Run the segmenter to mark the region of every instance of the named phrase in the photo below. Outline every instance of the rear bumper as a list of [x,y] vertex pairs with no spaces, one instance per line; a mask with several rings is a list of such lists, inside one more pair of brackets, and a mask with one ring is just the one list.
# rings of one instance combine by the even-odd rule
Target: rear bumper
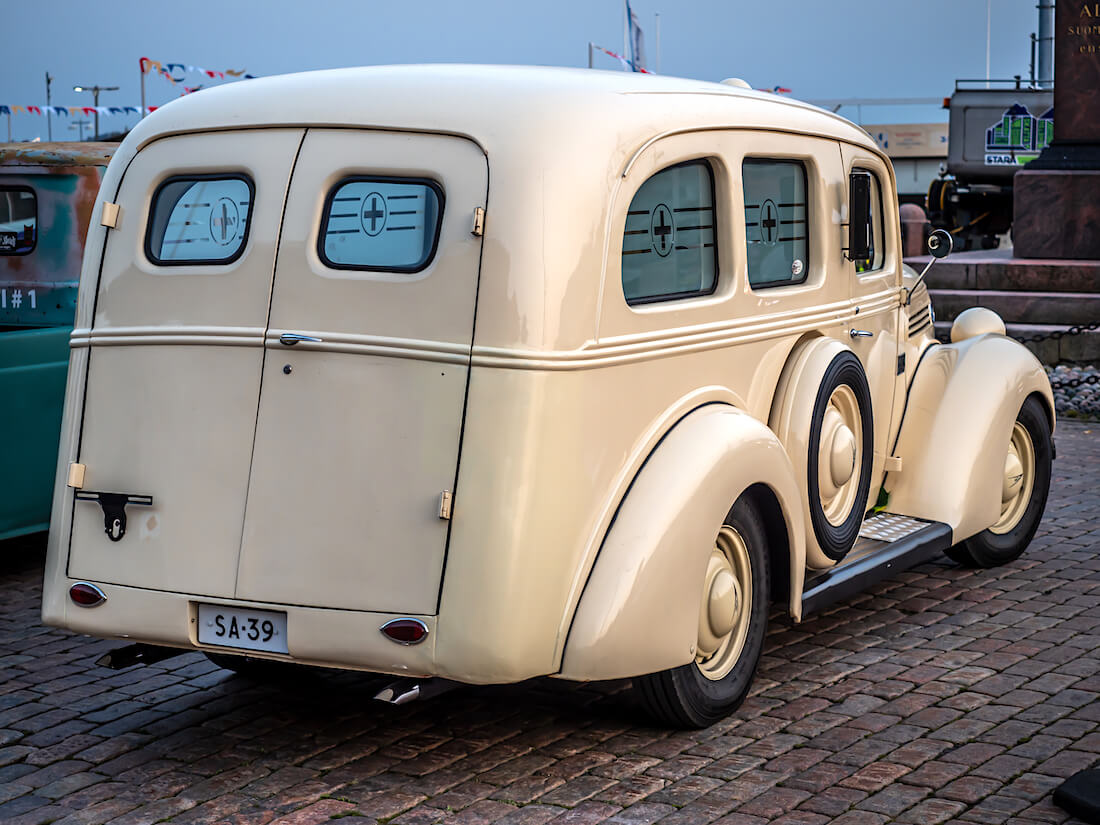
[[[108,599],[97,607],[85,608],[72,603],[68,596],[69,587],[80,580],[64,577],[45,584],[42,617],[46,624],[94,636],[224,653],[232,653],[313,665],[417,677],[434,675],[436,617],[407,614],[425,622],[429,629],[427,638],[421,644],[406,646],[395,643],[381,634],[380,625],[394,618],[396,614],[337,610],[212,598],[150,590],[90,581],[105,593]],[[197,640],[197,607],[199,603],[282,611],[287,614],[287,643],[289,655],[269,654],[201,644]]]

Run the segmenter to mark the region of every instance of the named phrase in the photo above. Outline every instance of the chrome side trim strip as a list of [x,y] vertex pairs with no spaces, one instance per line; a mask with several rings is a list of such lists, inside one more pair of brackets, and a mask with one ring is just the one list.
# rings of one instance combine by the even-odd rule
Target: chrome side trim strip
[[165,327],[147,326],[73,330],[70,347],[162,345],[277,347],[283,334],[292,333],[300,337],[296,350],[370,355],[493,368],[557,371],[585,370],[720,349],[740,344],[786,337],[898,310],[901,290],[892,288],[858,301],[846,300],[807,309],[608,338],[571,351],[544,351],[506,347],[470,346],[460,343],[307,330],[262,329],[251,327]]

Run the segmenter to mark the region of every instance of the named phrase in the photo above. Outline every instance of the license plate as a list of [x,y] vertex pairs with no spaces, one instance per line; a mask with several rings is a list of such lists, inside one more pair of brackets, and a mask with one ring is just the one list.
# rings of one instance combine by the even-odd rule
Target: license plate
[[286,637],[287,627],[286,613],[245,608],[232,608],[220,605],[198,604],[198,639],[200,643],[241,649],[288,654]]

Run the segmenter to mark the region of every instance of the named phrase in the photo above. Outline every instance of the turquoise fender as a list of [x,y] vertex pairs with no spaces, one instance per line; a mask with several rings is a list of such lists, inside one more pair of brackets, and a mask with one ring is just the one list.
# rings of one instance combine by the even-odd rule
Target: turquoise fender
[[1021,343],[992,332],[949,345],[931,346],[922,356],[909,390],[894,454],[901,459],[901,470],[889,472],[884,487],[888,491],[890,512],[943,522],[952,528],[953,542],[961,541],[993,525],[999,518],[1004,467],[1013,425],[1023,402],[1034,393],[1042,397],[1053,431],[1054,409],[1052,389],[1040,362]]
[[[767,426],[746,413],[727,405],[713,404],[699,408],[683,418],[656,447],[630,487],[607,534],[579,602],[565,647],[561,676],[578,680],[622,678],[669,669],[693,661],[706,565],[719,530],[732,504],[749,488],[761,484],[774,498],[783,519],[791,578],[790,601],[792,612],[800,605],[805,544],[800,497],[792,465],[781,444]],[[773,563],[773,576],[782,573]]]

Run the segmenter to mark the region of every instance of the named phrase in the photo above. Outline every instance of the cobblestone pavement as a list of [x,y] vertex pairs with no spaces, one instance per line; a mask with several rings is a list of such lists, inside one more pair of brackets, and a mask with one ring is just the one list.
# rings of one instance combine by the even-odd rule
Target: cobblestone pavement
[[229,674],[196,653],[119,672],[94,667],[96,657],[118,645],[40,626],[41,541],[0,546],[0,823],[319,823],[323,822],[462,823],[671,823],[880,825],[884,823],[1048,823],[1068,820],[1049,798],[1061,779],[1100,760],[1100,425],[1060,424],[1054,486],[1044,525],[1025,558],[996,571],[966,571],[945,560],[908,571],[800,626],[775,619],[753,694],[737,714],[705,731],[673,732],[646,726],[623,698],[622,685],[581,688],[547,679],[512,687],[466,689],[396,709],[369,700],[378,682],[355,674],[312,676],[278,687]]

